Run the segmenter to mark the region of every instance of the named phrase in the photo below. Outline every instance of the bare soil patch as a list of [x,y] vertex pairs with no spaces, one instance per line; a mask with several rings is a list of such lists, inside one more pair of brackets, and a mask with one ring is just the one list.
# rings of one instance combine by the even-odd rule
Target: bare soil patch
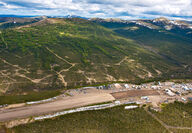
[[159,95],[159,93],[157,91],[153,90],[130,90],[126,91],[120,92],[111,93],[114,98],[117,99],[121,99],[131,97],[135,97],[146,96],[155,95]]
[[16,119],[22,118],[26,118],[31,116],[35,116],[39,115],[46,114],[53,112],[55,112],[67,109],[84,106],[92,104],[107,102],[115,100],[113,96],[107,93],[92,93],[90,94],[82,94],[70,97],[65,97],[59,100],[53,102],[40,104],[36,105],[28,106],[17,108],[11,109],[7,109],[0,111],[0,122],[3,122]]

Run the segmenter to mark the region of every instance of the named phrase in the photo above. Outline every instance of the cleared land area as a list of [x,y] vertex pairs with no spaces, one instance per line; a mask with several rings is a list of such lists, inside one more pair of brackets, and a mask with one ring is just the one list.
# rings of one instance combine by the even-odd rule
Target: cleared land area
[[0,122],[7,121],[19,118],[23,118],[32,116],[44,114],[62,110],[76,107],[85,106],[87,105],[99,103],[111,101],[115,100],[113,96],[109,94],[105,93],[97,93],[93,94],[85,94],[69,97],[65,97],[59,100],[53,102],[41,104],[29,106],[12,109],[8,109],[2,110],[0,112]]
[[159,95],[159,93],[157,91],[153,90],[127,90],[129,91],[118,92],[112,93],[112,96],[116,98],[116,99],[120,99],[124,98],[133,97],[148,96],[153,95]]

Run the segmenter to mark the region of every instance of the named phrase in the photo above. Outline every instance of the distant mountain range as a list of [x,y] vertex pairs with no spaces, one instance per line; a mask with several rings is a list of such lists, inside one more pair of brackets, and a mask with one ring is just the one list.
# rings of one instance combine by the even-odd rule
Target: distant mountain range
[[149,28],[152,29],[163,29],[161,28],[168,30],[170,30],[177,27],[185,29],[192,29],[192,25],[190,21],[173,20],[170,20],[166,18],[162,17],[161,18],[151,19],[146,19],[130,20],[115,19],[111,18],[109,19],[93,18],[89,19],[89,20],[102,23],[102,22],[106,22],[121,23],[129,24],[130,23],[136,23],[138,25],[144,26]]
[[165,18],[133,20],[110,19],[92,18],[93,19],[82,18],[78,16],[52,17],[41,16],[37,17],[15,17],[0,17],[0,95],[6,93],[19,93],[25,91],[62,88],[68,88],[80,86],[98,84],[112,82],[131,82],[138,83],[155,80],[175,78],[192,78],[192,32],[191,23],[186,21],[169,20]]
[[[36,17],[43,17],[39,15],[40,16],[34,15],[0,15],[0,17],[5,17],[18,18],[23,18]],[[88,18],[80,16],[74,15],[66,15],[64,16],[47,16],[45,17],[52,18],[79,18],[88,19]]]

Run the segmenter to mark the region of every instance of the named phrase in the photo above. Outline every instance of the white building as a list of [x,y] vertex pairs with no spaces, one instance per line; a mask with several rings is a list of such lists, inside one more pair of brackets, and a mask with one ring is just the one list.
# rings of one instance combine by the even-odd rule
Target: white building
[[149,100],[149,97],[145,96],[142,96],[141,99],[144,100]]
[[139,107],[135,105],[131,105],[129,106],[125,106],[125,109],[132,109],[137,108]]
[[114,84],[114,85],[117,89],[121,88],[121,85],[117,83]]
[[129,86],[130,85],[126,84],[124,85],[127,90],[129,87]]
[[184,101],[186,101],[186,99],[184,97],[180,98]]
[[165,89],[166,94],[170,96],[175,96],[175,92],[174,94],[171,90],[168,89]]

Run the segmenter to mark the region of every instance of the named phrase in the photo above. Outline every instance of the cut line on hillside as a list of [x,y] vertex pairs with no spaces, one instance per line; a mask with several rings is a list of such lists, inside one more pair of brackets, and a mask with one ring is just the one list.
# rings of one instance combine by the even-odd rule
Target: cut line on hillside
[[124,63],[122,62],[127,61],[128,57],[126,55],[120,62],[115,64],[116,65],[121,65],[121,63]]
[[47,50],[53,54],[58,58],[61,60],[62,60],[67,63],[73,66],[75,65],[75,63],[71,63],[69,62],[65,59],[58,55],[50,49],[47,47],[46,48]]
[[72,65],[70,67],[66,69],[62,69],[62,70],[58,72],[56,71],[51,67],[51,70],[55,72],[58,76],[62,83],[65,87],[67,86],[67,82],[65,81],[64,76],[60,73],[65,72],[67,72],[68,71],[76,65],[76,63],[72,63],[70,62],[58,55],[50,49],[47,47],[46,48],[47,50],[59,59],[65,62],[70,65]]
[[1,58],[0,59],[3,63],[4,63],[16,68],[20,70],[24,70],[25,72],[30,73],[29,71],[25,69],[18,66],[19,65],[14,65]]
[[6,77],[11,80],[15,82],[16,82],[16,80],[12,78],[7,74],[6,74],[1,71],[0,70],[0,75],[1,73],[2,77]]
[[34,79],[30,78],[23,74],[18,74],[16,75],[27,79],[34,83],[38,84],[39,83],[43,80],[47,78],[54,76],[52,75],[51,74],[39,79]]
[[0,32],[2,41],[3,41],[6,46],[6,49],[8,49],[8,45],[5,41],[1,31]]

